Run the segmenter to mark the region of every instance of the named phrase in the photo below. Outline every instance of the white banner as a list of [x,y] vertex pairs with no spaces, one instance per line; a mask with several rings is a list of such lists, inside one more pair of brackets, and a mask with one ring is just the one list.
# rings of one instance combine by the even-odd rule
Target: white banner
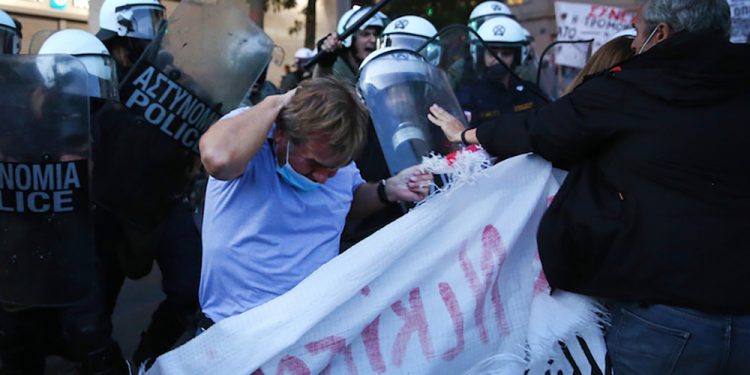
[[556,46],[555,59],[556,64],[579,68],[583,68],[588,58],[592,54],[613,35],[622,30],[631,28],[636,12],[613,6],[565,2],[557,1],[555,5],[555,13],[558,32],[557,41],[585,40],[593,39],[594,41],[589,52],[589,44],[563,44]]
[[478,173],[475,179],[436,196],[317,270],[291,291],[248,312],[223,320],[186,344],[160,357],[147,374],[256,374],[455,374],[472,373],[523,374],[528,367],[531,374],[546,372],[572,374],[575,369],[592,374],[592,365],[604,370],[605,349],[595,302],[586,297],[558,291],[552,296],[542,270],[536,248],[536,230],[541,217],[559,186],[547,161],[525,154]]
[[731,11],[732,24],[731,37],[731,42],[736,43],[746,43],[750,34],[750,0],[729,0]]

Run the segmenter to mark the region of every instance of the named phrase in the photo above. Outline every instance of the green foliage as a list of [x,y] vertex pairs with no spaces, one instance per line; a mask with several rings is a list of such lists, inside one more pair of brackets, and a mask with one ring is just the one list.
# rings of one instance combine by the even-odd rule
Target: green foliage
[[[429,20],[439,29],[451,24],[467,24],[470,12],[481,0],[392,0],[384,9],[384,13],[391,19],[406,15],[415,15],[423,17]],[[368,6],[373,4],[373,0],[356,0],[351,3],[358,5]]]
[[285,9],[293,8],[297,6],[297,0],[264,0],[264,12],[268,11],[269,7],[275,12]]
[[288,29],[288,33],[289,35],[293,35],[298,33],[304,29],[305,25],[304,21],[296,19],[294,21],[294,25]]

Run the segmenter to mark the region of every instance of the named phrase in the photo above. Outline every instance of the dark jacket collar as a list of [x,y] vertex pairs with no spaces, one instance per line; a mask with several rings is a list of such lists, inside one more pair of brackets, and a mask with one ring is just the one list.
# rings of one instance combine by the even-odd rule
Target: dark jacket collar
[[750,91],[750,45],[733,44],[720,34],[711,32],[701,33],[680,32],[642,54],[626,61],[610,71],[609,75],[634,86],[648,95],[654,96],[673,103],[688,105],[720,101],[731,96]]

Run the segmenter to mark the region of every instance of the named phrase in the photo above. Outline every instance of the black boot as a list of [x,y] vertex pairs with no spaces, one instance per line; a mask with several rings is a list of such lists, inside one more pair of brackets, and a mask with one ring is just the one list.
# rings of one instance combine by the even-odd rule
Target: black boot
[[40,353],[3,353],[1,360],[2,366],[0,369],[0,375],[43,375],[45,370],[45,357]]
[[118,344],[113,342],[108,346],[100,350],[84,354],[82,361],[82,371],[83,375],[131,375],[130,366],[124,359]]

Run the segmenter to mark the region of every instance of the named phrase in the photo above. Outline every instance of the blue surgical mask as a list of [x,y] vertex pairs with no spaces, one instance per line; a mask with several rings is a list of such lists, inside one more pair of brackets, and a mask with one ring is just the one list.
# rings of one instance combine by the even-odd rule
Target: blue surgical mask
[[284,165],[277,167],[277,172],[283,180],[298,190],[303,191],[310,191],[319,187],[320,183],[314,181],[301,174],[294,169],[289,162],[290,143],[288,140],[286,151],[285,161]]

